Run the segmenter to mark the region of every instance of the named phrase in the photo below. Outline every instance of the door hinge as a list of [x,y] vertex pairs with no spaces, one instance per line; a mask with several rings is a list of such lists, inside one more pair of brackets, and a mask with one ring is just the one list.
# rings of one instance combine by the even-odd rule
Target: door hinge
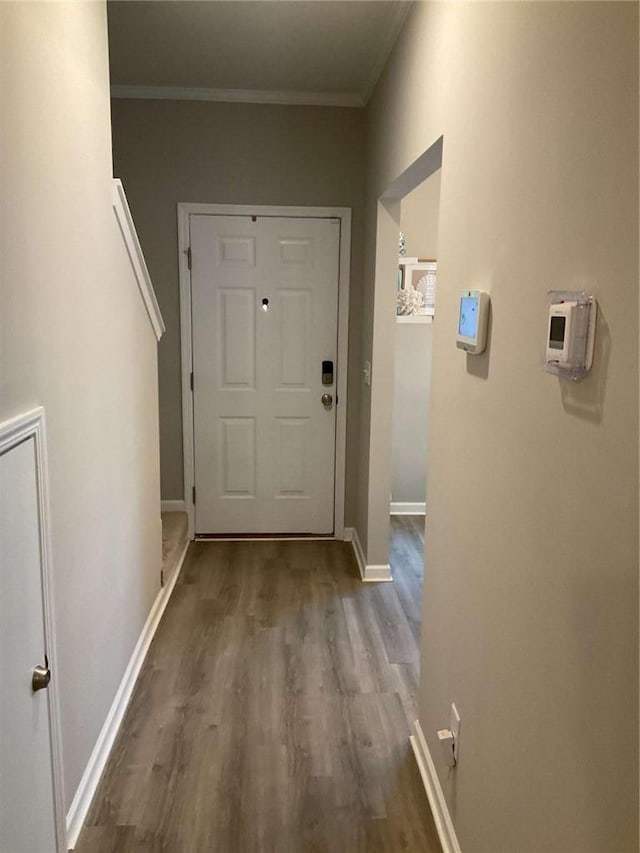
[[196,500],[196,488],[194,485],[192,488],[192,501],[195,506]]
[[188,247],[186,251],[188,267],[189,270],[193,269],[192,268],[192,254],[191,247]]
[[194,390],[194,374],[192,371],[190,374],[190,389],[192,393]]
[[161,570],[160,575],[161,588],[162,586],[163,588],[165,584],[164,571],[165,570]]

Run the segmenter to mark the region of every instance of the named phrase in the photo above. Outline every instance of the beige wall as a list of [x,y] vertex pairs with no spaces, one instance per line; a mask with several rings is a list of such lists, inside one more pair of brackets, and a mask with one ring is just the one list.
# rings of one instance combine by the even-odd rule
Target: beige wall
[[432,344],[433,326],[429,324],[397,324],[395,331],[392,458],[391,502],[425,503],[426,494],[427,457]]
[[[419,3],[410,16],[371,105],[367,262],[365,358],[376,345],[371,397],[364,395],[362,429],[377,450],[384,402],[393,384],[391,347],[384,342],[384,312],[373,314],[374,252],[390,271],[396,208],[381,212],[378,247],[374,242],[376,199],[442,134],[444,138],[439,246],[438,320],[434,334],[422,662],[419,714],[464,852],[595,853],[638,850],[638,197],[638,11],[636,3]],[[564,383],[542,371],[547,289],[582,287],[597,294],[600,313],[594,371],[582,385]],[[471,286],[490,290],[493,315],[488,352],[477,359],[455,350],[457,293]],[[459,767],[451,773],[442,764],[434,732],[448,725],[451,700],[456,702],[462,717]],[[377,488],[375,470],[366,487],[370,509]],[[366,539],[370,557],[376,540],[374,529]]]
[[[393,405],[392,468],[391,497],[392,502],[413,502],[424,503],[426,494],[427,456],[429,421],[428,413],[430,396],[433,328],[432,324],[395,324],[395,355]],[[406,240],[406,257],[437,258],[438,221],[441,171],[437,171],[403,199],[401,206],[401,228]]]
[[65,780],[67,808],[72,799],[158,589],[161,558],[159,499],[157,368],[156,341],[136,285],[111,204],[111,154],[105,5],[93,3],[0,3],[0,114],[3,120],[0,153],[0,421],[44,404],[48,426],[54,586],[59,672]]
[[437,258],[438,246],[439,208],[441,185],[441,170],[438,170],[402,199],[401,210],[401,228],[406,240],[406,257]]
[[123,180],[168,330],[159,348],[162,493],[165,500],[183,498],[179,301],[176,204],[182,202],[237,204],[344,206],[353,208],[350,314],[350,355],[347,468],[346,524],[353,523],[357,470],[357,415],[359,408],[359,366],[364,160],[364,111],[352,109],[192,102],[113,100],[114,173]]

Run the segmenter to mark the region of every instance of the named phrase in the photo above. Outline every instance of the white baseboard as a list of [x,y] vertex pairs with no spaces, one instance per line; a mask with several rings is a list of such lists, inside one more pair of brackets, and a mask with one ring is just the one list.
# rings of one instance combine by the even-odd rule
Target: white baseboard
[[461,849],[457,839],[455,831],[444,795],[420,722],[416,720],[413,727],[415,733],[409,738],[417,762],[437,830],[443,853],[461,853]]
[[162,500],[161,503],[161,512],[185,512],[185,504],[184,500]]
[[191,542],[191,540],[186,539],[183,544],[180,554],[175,564],[173,571],[169,576],[164,578],[165,587],[170,586],[172,590],[176,582],[182,567],[188,549]]
[[166,584],[159,591],[135,647],[84,772],[66,817],[67,845],[68,850],[73,850],[76,844],[101,778],[150,645],[178,578],[190,543],[187,541],[176,568]]
[[426,515],[426,502],[398,502],[390,501],[390,515]]
[[393,580],[391,573],[390,565],[386,564],[372,565],[370,564],[365,566],[364,574],[362,577],[363,582],[392,582]]
[[343,534],[343,541],[352,542],[354,533],[354,528],[350,527],[345,527]]
[[[365,559],[363,550],[356,529],[352,528],[350,533],[352,545],[360,573],[363,582],[389,582],[393,580],[389,564],[381,565],[367,565]],[[346,538],[347,529],[345,529],[345,536]]]

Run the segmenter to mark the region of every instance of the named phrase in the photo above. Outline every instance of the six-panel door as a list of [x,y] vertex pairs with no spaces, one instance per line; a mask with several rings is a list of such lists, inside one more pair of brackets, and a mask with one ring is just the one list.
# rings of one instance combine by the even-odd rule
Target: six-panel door
[[[194,397],[194,442],[196,497],[195,528],[197,534],[333,533],[335,460],[337,324],[340,226],[337,219],[278,217],[225,216],[199,214],[190,216]],[[322,361],[335,364],[333,384],[323,385]]]

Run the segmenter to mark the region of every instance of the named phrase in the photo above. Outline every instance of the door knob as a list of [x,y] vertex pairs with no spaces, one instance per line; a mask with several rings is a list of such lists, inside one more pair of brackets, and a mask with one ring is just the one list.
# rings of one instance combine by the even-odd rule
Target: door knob
[[326,393],[322,395],[321,400],[322,403],[325,408],[329,408],[331,407],[333,402],[333,398],[331,394]]
[[48,687],[51,677],[51,673],[49,668],[47,656],[45,654],[45,665],[43,666],[39,665],[34,668],[32,678],[32,689],[34,693],[40,690]]

